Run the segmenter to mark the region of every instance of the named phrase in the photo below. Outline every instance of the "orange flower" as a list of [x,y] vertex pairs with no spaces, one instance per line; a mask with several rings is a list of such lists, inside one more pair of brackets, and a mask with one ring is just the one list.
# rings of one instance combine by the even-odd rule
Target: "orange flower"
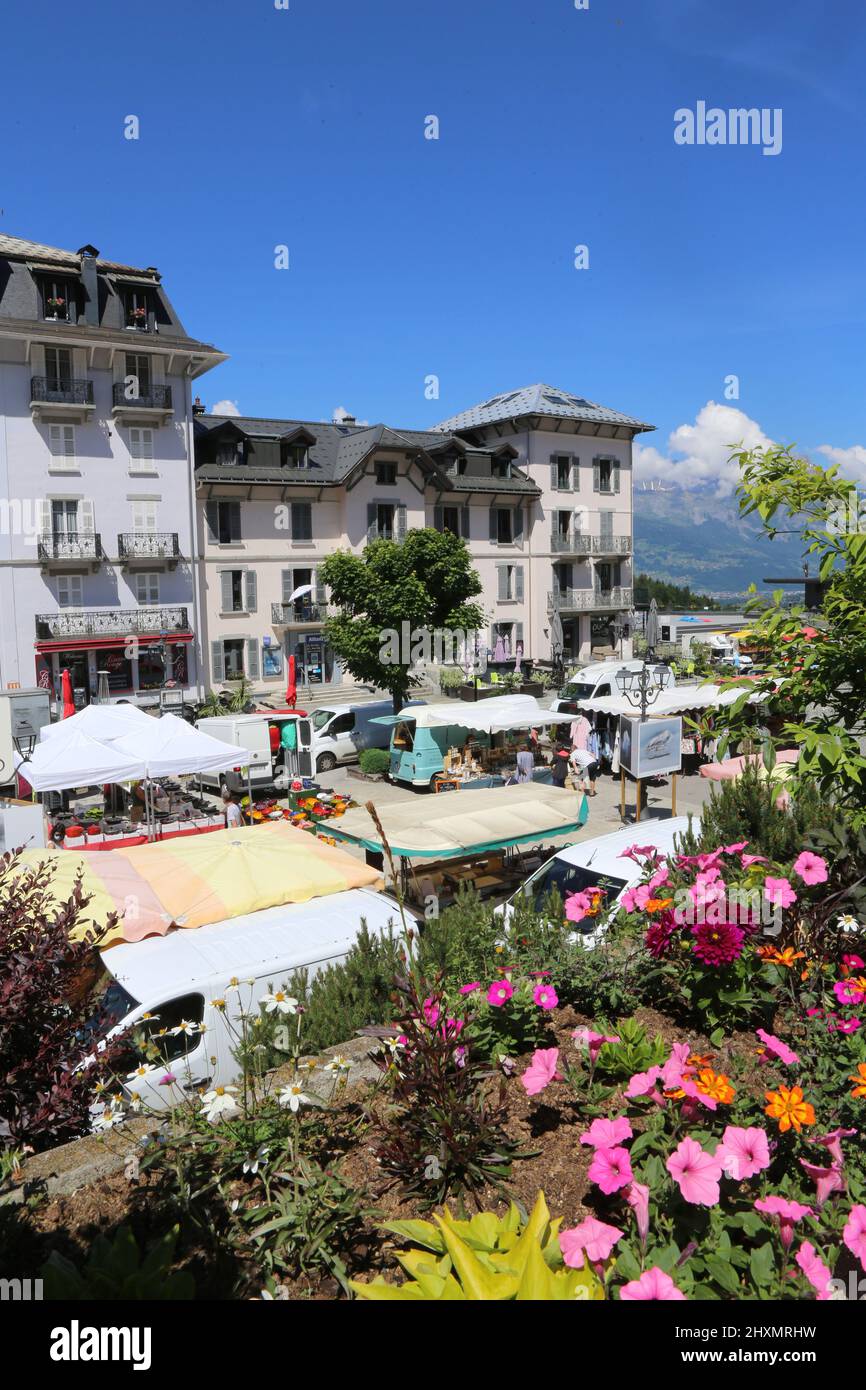
[[650,914],[667,908],[671,906],[673,902],[672,898],[659,899],[649,898],[645,905],[645,911]]
[[764,1094],[770,1103],[764,1111],[769,1117],[778,1120],[780,1132],[785,1133],[792,1127],[799,1133],[804,1125],[813,1125],[815,1121],[815,1113],[811,1104],[805,1102],[802,1089],[796,1086],[789,1088],[780,1086],[777,1092],[769,1091]]
[[726,1075],[715,1073],[712,1068],[708,1067],[701,1070],[696,1079],[695,1083],[699,1091],[720,1103],[730,1104],[735,1094],[735,1090]]
[[866,1063],[859,1063],[857,1067],[857,1073],[847,1078],[856,1083],[850,1094],[856,1098],[866,1098]]
[[758,953],[763,960],[787,968],[792,968],[796,960],[805,958],[805,952],[795,952],[793,947],[786,947],[781,953],[773,946],[763,946],[758,948]]
[[700,1054],[693,1054],[688,1057],[687,1063],[687,1067],[694,1070],[709,1066],[713,1058],[714,1054],[698,1055]]

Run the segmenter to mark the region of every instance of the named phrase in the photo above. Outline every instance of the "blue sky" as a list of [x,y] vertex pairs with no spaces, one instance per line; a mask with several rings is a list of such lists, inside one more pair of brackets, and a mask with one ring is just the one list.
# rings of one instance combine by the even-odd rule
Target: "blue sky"
[[[834,448],[866,476],[864,421],[864,61],[866,10],[858,0],[724,0],[594,0],[580,12],[571,0],[294,0],[286,12],[269,0],[151,1],[144,10],[96,0],[83,10],[53,1],[5,16],[0,230],[73,249],[90,240],[109,258],[158,266],[190,333],[217,343],[232,359],[200,383],[205,401],[235,400],[244,413],[327,418],[341,405],[361,418],[423,428],[496,392],[543,380],[652,421],[647,469],[685,481],[695,470],[670,464],[669,434],[685,426],[676,455],[703,461],[710,479],[736,417],[701,417],[709,402],[724,403],[725,377],[739,376],[739,409],[761,437]],[[674,111],[703,100],[710,106],[783,108],[783,148],[774,158],[755,147],[685,147],[674,144]],[[290,246],[290,270],[274,270],[274,246]],[[123,139],[124,116],[140,117],[140,140]],[[573,247],[589,245],[590,269],[574,270]],[[439,376],[440,400],[424,399],[425,377]],[[440,120],[439,141],[424,140],[425,116]]]

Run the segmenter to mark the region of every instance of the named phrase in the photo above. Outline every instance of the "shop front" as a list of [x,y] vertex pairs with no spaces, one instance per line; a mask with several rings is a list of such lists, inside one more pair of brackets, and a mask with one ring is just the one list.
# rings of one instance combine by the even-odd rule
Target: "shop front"
[[70,672],[76,706],[80,708],[96,699],[101,677],[104,673],[109,698],[148,699],[164,689],[185,689],[189,684],[189,644],[193,641],[192,634],[173,634],[170,640],[125,637],[64,643],[45,641],[36,643],[36,683],[53,693],[55,699],[62,698],[61,686],[64,669]]
[[286,658],[294,656],[297,684],[313,687],[339,684],[343,678],[340,666],[322,632],[307,633],[287,632],[284,639]]

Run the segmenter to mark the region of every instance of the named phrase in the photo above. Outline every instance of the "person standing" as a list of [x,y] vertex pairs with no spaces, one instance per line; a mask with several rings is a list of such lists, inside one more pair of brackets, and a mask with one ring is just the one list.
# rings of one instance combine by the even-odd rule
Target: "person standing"
[[562,746],[557,748],[554,753],[551,768],[551,776],[553,785],[561,789],[565,789],[565,784],[569,774],[569,751],[566,747]]
[[227,788],[223,791],[222,796],[226,819],[226,827],[230,829],[242,826],[242,815],[240,806],[235,795]]
[[515,780],[519,784],[532,782],[534,771],[534,756],[528,745],[523,744],[517,753],[516,760],[517,771]]

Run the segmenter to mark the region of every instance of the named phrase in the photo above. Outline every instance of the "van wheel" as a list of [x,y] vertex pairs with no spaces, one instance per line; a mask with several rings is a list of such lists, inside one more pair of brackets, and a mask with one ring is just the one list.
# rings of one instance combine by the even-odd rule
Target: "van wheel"
[[330,772],[336,767],[337,761],[335,757],[332,753],[324,753],[319,756],[317,760],[316,767],[317,772],[321,773]]

